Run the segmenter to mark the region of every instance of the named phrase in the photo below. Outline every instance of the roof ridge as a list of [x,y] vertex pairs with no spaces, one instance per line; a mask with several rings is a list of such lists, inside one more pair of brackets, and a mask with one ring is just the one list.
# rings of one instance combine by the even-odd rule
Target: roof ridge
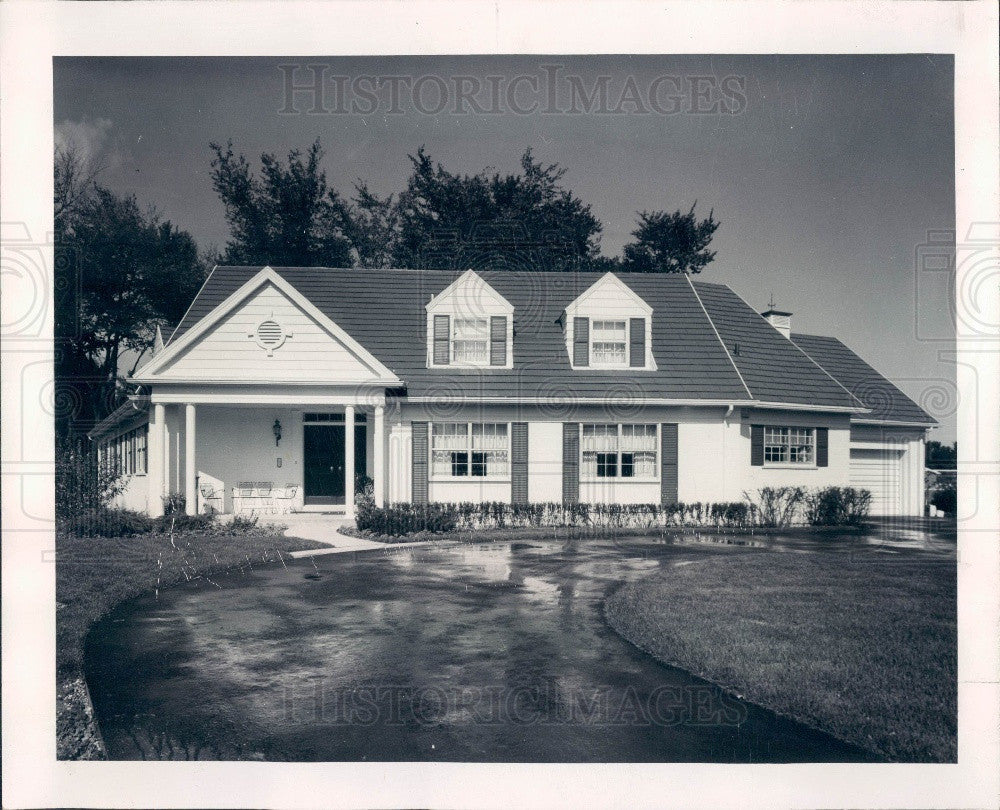
[[[866,410],[871,410],[861,400],[848,389],[818,362],[793,340],[789,336],[788,340],[796,349],[819,369],[837,385],[847,393],[849,397]],[[759,317],[763,318],[741,295],[731,288],[731,292],[753,312]]]
[[712,319],[704,305],[688,274],[684,273],[689,285],[689,286],[717,338],[734,370],[751,400],[755,398],[737,366],[716,327]]

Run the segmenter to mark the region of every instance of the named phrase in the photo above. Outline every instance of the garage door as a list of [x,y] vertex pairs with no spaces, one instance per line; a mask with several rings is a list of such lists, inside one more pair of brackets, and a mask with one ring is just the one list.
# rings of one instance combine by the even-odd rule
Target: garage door
[[899,515],[904,513],[902,502],[902,450],[862,449],[852,449],[850,453],[850,476],[851,486],[870,490],[872,494],[871,515]]

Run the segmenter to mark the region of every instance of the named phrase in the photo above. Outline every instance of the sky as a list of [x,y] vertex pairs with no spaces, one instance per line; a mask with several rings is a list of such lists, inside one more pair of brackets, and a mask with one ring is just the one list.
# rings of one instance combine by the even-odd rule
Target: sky
[[934,243],[954,227],[953,59],[949,56],[918,54],[877,56],[657,56],[154,58],[55,58],[54,105],[57,144],[71,141],[103,167],[98,181],[119,192],[132,194],[194,237],[201,249],[223,248],[229,235],[223,207],[211,187],[209,142],[229,142],[258,168],[261,152],[283,154],[321,139],[329,184],[348,197],[359,179],[380,195],[404,188],[412,155],[421,145],[451,172],[513,171],[529,145],[538,160],[567,168],[562,183],[590,206],[603,225],[602,253],[617,256],[635,227],[636,211],[695,209],[703,216],[711,209],[721,224],[712,243],[717,258],[701,273],[701,280],[725,283],[760,311],[770,302],[793,313],[793,331],[836,336],[942,422],[930,439],[954,441],[956,404],[949,275],[925,257],[952,250]]

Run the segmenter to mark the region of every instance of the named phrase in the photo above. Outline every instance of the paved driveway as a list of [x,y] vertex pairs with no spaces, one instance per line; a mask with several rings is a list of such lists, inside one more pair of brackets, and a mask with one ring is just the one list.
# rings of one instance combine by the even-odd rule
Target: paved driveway
[[[87,646],[87,677],[105,741],[112,758],[182,758],[326,761],[681,761],[758,762],[865,760],[866,755],[825,735],[745,703],[678,670],[662,666],[606,629],[601,617],[601,600],[615,586],[661,566],[710,564],[716,554],[758,553],[762,547],[703,538],[703,542],[581,540],[406,548],[319,557],[189,583],[124,605],[94,629]],[[769,546],[792,553],[952,553],[954,546],[918,529],[890,535],[890,542],[858,537],[767,541]]]

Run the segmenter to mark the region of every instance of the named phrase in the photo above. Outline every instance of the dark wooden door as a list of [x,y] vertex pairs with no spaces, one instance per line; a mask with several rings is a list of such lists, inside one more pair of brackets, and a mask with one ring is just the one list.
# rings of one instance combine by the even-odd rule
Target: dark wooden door
[[345,425],[329,424],[304,425],[304,504],[345,504]]

